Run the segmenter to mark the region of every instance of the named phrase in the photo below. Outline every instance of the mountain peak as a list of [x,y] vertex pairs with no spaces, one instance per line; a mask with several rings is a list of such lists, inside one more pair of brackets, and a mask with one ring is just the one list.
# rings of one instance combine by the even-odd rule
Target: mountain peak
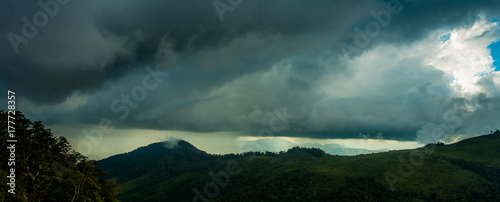
[[197,148],[188,142],[184,140],[178,139],[169,139],[166,141],[161,142],[165,148],[169,149],[184,148]]

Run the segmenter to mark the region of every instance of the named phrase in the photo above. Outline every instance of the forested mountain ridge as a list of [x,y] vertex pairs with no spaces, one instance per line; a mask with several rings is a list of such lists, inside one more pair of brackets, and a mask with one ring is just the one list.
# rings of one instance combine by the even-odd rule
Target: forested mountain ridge
[[119,186],[119,198],[123,201],[206,201],[210,200],[233,201],[327,201],[335,200],[348,201],[390,201],[413,200],[439,200],[496,201],[500,200],[500,167],[499,158],[500,134],[491,134],[464,140],[454,144],[430,144],[421,148],[353,156],[344,156],[330,155],[319,149],[294,147],[285,152],[274,153],[270,152],[249,152],[241,154],[212,155],[197,149],[186,141],[179,141],[178,147],[171,147],[171,142],[157,143],[99,161],[102,169],[108,173],[108,177],[117,179]]

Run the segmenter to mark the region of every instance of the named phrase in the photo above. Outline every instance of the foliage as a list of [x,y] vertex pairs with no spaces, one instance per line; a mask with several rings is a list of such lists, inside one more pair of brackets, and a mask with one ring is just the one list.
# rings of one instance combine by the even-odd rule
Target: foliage
[[[215,182],[209,173],[217,173],[225,170],[229,161],[236,161],[242,170],[238,175],[231,175],[227,185],[223,188],[219,185],[219,194],[212,199],[222,201],[462,201],[500,201],[500,163],[496,163],[499,155],[500,135],[491,135],[473,138],[454,144],[437,146],[429,145],[424,148],[354,156],[340,156],[330,155],[319,149],[294,147],[285,152],[246,152],[241,154],[211,155],[200,151],[187,142],[183,142],[179,148],[168,149],[157,143],[123,154],[111,157],[100,161],[103,170],[108,172],[110,177],[115,177],[120,183],[118,197],[123,201],[192,201],[195,188],[203,193],[206,184]],[[416,152],[430,152],[435,152],[426,156],[421,165],[414,166],[414,172],[407,176],[401,176],[398,171],[402,159],[407,159]],[[383,174],[388,171],[395,173],[403,180],[395,185],[395,190],[392,192]],[[428,148],[435,147],[435,151]]]
[[[16,194],[7,193],[6,179],[2,176],[0,195],[0,200],[15,201],[116,201],[116,183],[112,180],[102,178],[104,174],[99,168],[96,161],[89,160],[84,156],[73,150],[65,137],[57,137],[53,135],[50,129],[46,129],[40,121],[32,122],[23,115],[20,111],[16,111],[15,116],[15,138],[18,142],[15,144]],[[0,141],[3,149],[7,146],[7,113],[0,110],[0,130],[2,135]],[[5,152],[0,152],[0,159],[1,175],[6,177],[7,171],[11,167],[7,165],[9,155]]]

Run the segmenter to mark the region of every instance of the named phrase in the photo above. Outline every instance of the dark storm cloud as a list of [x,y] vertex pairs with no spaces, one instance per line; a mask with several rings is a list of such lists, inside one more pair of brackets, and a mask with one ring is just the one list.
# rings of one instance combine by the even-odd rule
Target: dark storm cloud
[[[263,3],[263,1],[247,1],[235,11],[225,13],[227,19],[221,23],[211,2],[203,1],[192,2],[184,1],[151,1],[142,4],[135,1],[96,1],[86,2],[72,1],[65,5],[60,5],[57,13],[45,26],[38,29],[38,33],[26,44],[21,44],[19,53],[15,54],[9,40],[1,40],[2,55],[0,59],[5,66],[2,70],[3,79],[10,79],[10,84],[25,93],[26,98],[36,102],[52,104],[63,101],[65,97],[71,94],[71,88],[93,89],[102,85],[106,80],[122,76],[131,70],[130,66],[138,67],[147,64],[154,64],[159,42],[165,37],[172,41],[174,52],[185,53],[205,47],[217,47],[224,42],[249,33],[266,31],[271,33],[292,34],[305,31],[310,32],[329,23],[333,26],[345,23],[343,18],[331,18],[331,13],[346,8],[366,7],[370,6],[346,2],[331,3],[326,7],[321,3],[308,3],[307,8],[316,11],[311,15],[302,16],[304,1]],[[33,14],[44,10],[34,2],[21,2],[4,1],[2,8],[11,8],[2,15],[4,28],[0,34],[5,36],[10,32],[22,35],[21,29],[23,25],[22,16],[32,21]],[[42,74],[37,75],[40,80],[50,78],[52,83],[65,83],[63,88],[56,88],[63,85],[46,84],[42,88],[43,97],[30,92],[34,83],[29,83],[26,77],[13,69],[28,71],[33,68],[41,69]],[[102,79],[92,79],[89,85],[82,84],[79,72],[83,68],[90,74],[94,74]],[[353,12],[346,17],[353,18],[358,15]],[[61,72],[60,69],[67,69],[75,73]]]
[[[15,85],[26,91],[28,98],[44,103],[53,103],[62,100],[72,92],[66,88],[88,87],[95,88],[107,79],[122,75],[131,69],[122,67],[128,65],[139,66],[143,63],[150,64],[154,61],[153,55],[161,38],[168,36],[173,42],[174,51],[181,52],[188,48],[195,49],[206,46],[216,46],[222,42],[246,33],[266,31],[279,34],[292,35],[302,33],[329,32],[333,29],[345,29],[353,23],[365,19],[370,9],[380,7],[373,3],[362,4],[345,1],[316,2],[286,1],[265,2],[261,1],[245,1],[236,11],[224,13],[228,17],[221,23],[211,2],[163,1],[153,1],[143,4],[132,1],[123,1],[79,2],[73,1],[66,5],[60,5],[58,14],[49,20],[49,24],[39,29],[40,33],[27,44],[21,46],[21,54],[13,54],[7,41],[2,41],[5,68],[3,73],[17,81]],[[50,86],[51,91],[43,91],[49,99],[37,96],[29,91],[31,85],[27,85],[19,81],[24,79],[14,72],[6,70],[11,68],[26,70],[30,68],[44,69],[45,74],[52,79],[53,83],[65,83],[66,87],[59,89]],[[14,11],[3,13],[6,20],[3,35],[12,32],[19,34],[22,23],[19,19],[23,16],[29,18],[42,9],[32,1],[24,3],[5,1],[5,7]],[[118,57],[115,49],[108,50],[109,58],[99,63],[85,60],[99,60],[93,53],[100,46],[95,43],[112,43],[120,48],[125,41],[115,42],[115,38],[133,35],[138,31],[144,34],[146,39],[136,47],[129,45],[127,47],[133,56],[125,54]],[[92,85],[82,85],[82,82],[67,82],[75,77],[52,66],[64,65],[64,68],[77,71],[85,66],[97,75],[103,74],[102,69],[95,69],[95,65],[106,69],[102,80],[92,80]],[[82,31],[96,30],[103,37],[102,41],[84,35]],[[18,60],[34,62],[28,66],[19,65]],[[57,63],[56,60],[73,60],[76,63]],[[425,10],[430,6],[422,6]],[[42,79],[47,77],[40,75]]]
[[[36,106],[45,105],[52,106],[33,113],[51,125],[71,121],[95,124],[102,118],[112,118],[119,127],[198,131],[202,132],[244,130],[252,133],[265,126],[273,116],[272,110],[285,108],[297,117],[291,121],[291,129],[285,135],[319,137],[356,137],[361,133],[383,133],[385,137],[395,139],[412,139],[424,124],[443,122],[442,114],[452,105],[449,80],[441,71],[430,68],[418,61],[400,60],[397,65],[402,67],[379,72],[377,80],[363,83],[371,77],[361,74],[364,68],[351,68],[339,48],[341,41],[353,45],[354,27],[364,28],[366,23],[375,20],[369,11],[384,11],[386,4],[381,1],[283,1],[245,0],[233,10],[224,13],[224,21],[220,20],[212,1],[149,1],[145,3],[129,0],[116,1],[73,1],[59,7],[59,12],[26,44],[20,46],[20,51],[16,54],[6,37],[0,41],[0,84],[16,89],[22,98]],[[498,1],[401,1],[402,12],[391,16],[391,23],[380,32],[362,52],[370,51],[382,44],[410,44],[423,38],[432,30],[474,23],[479,12],[489,16],[499,13]],[[123,120],[117,118],[122,114],[111,111],[112,103],[141,83],[147,71],[143,68],[160,64],[161,70],[171,74],[130,111],[130,116]],[[1,2],[2,17],[0,36],[6,36],[10,32],[21,33],[23,15],[29,18],[42,9],[34,2],[9,1]],[[88,100],[74,108],[59,108],[75,94],[74,100]],[[325,86],[340,92],[355,92],[354,96],[329,94]],[[358,77],[364,78],[346,86],[343,82]],[[381,61],[370,68],[385,69]]]
[[[401,13],[392,16],[393,18],[390,25],[381,33],[382,37],[381,42],[410,42],[423,37],[430,31],[434,29],[450,29],[458,25],[473,24],[477,18],[478,14],[483,13],[492,17],[500,13],[500,8],[497,6],[499,2],[495,0],[486,0],[478,1],[460,0],[456,1],[452,0],[436,1],[411,0],[404,3],[402,3],[403,9]],[[390,0],[385,1],[390,2]]]

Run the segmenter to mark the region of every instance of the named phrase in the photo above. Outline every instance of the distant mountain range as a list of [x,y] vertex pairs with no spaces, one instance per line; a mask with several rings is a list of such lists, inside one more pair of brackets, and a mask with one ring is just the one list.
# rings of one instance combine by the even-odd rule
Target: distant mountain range
[[[451,145],[433,144],[414,149],[348,156],[330,155],[319,149],[295,147],[284,152],[248,152],[241,154],[212,155],[198,149],[186,141],[155,143],[124,154],[116,155],[99,161],[101,169],[107,172],[107,177],[116,179],[119,184],[119,199],[125,201],[302,201],[500,201],[500,134],[493,134],[466,139]],[[281,144],[276,148],[296,146],[288,141],[277,140],[271,141],[264,140],[256,142],[250,141],[249,144]],[[347,155],[357,151],[335,145],[329,145],[332,149],[329,153],[342,152]],[[308,145],[314,147],[320,145]]]
[[269,139],[261,139],[250,141],[241,141],[239,147],[242,152],[250,151],[254,151],[256,150],[265,152],[266,151],[274,152],[285,151],[293,147],[297,147],[318,148],[323,150],[327,153],[333,155],[353,155],[375,153],[389,150],[368,150],[366,149],[350,148],[342,145],[330,143],[332,144],[307,143],[305,144],[296,144],[282,138],[271,138]]

